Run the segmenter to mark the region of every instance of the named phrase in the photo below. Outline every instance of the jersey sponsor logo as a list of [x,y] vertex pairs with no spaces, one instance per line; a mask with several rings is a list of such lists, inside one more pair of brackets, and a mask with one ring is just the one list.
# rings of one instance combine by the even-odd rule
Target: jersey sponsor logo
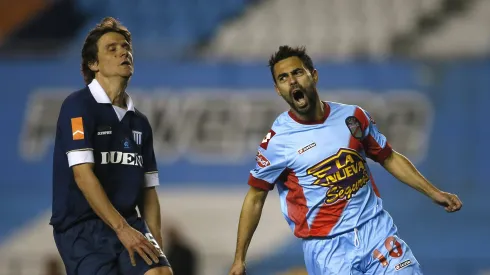
[[356,194],[369,180],[369,176],[366,167],[366,162],[362,156],[356,151],[350,149],[342,148],[336,154],[320,162],[307,170],[307,174],[315,177],[316,179],[313,184],[329,188],[326,194],[325,203],[328,204],[333,204],[340,200],[350,200],[352,196]]
[[307,151],[316,146],[316,143],[314,142],[304,147],[299,150],[298,151],[299,154],[302,154]]
[[101,136],[102,135],[111,135],[112,133],[112,131],[99,131],[101,132],[97,132],[97,135]]
[[118,164],[136,166],[143,167],[143,157],[140,155],[136,153],[132,153],[115,151],[110,151],[112,152],[101,152],[101,164]]
[[83,140],[84,138],[84,132],[83,121],[82,117],[75,117],[77,118],[72,118],[71,121],[72,132],[73,140]]
[[258,151],[256,156],[256,160],[259,167],[264,168],[270,165],[270,161],[259,151]]
[[111,135],[112,133],[111,127],[109,126],[100,126],[98,127],[97,128],[97,134],[98,136],[105,135]]
[[345,122],[350,131],[352,136],[357,139],[360,140],[362,137],[363,136],[361,124],[359,120],[354,116],[350,116],[346,118]]
[[268,146],[269,142],[276,133],[271,129],[263,139],[260,145],[260,147],[261,147],[266,150]]
[[395,270],[398,271],[408,266],[412,263],[410,259],[408,260],[407,260],[395,266]]

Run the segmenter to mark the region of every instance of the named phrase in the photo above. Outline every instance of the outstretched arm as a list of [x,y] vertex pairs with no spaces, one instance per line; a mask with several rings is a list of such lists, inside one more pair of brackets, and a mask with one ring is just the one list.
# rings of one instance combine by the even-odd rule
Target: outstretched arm
[[402,182],[413,188],[432,199],[436,203],[444,207],[447,212],[454,212],[460,210],[462,203],[456,195],[442,191],[437,188],[428,181],[405,156],[393,150],[392,154],[384,160],[383,167],[395,177]]

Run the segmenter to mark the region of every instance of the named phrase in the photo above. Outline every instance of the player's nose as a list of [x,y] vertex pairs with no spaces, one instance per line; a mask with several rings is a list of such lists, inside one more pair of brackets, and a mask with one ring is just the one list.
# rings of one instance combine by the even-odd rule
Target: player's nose
[[120,56],[123,57],[128,57],[129,53],[129,51],[123,48],[122,48],[120,52]]
[[295,76],[294,75],[290,75],[289,80],[290,87],[291,86],[295,85],[297,84],[297,80]]

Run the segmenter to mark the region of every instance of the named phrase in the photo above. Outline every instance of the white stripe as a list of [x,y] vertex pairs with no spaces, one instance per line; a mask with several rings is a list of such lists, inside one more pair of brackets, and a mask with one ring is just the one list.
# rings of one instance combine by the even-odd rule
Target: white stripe
[[94,163],[94,158],[93,151],[91,150],[84,150],[82,151],[71,151],[67,153],[69,167],[71,167],[78,164],[87,163]]

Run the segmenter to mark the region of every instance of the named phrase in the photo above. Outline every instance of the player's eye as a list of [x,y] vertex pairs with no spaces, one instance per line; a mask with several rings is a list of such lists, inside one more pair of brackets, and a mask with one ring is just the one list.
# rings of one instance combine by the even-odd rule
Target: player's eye
[[298,70],[293,73],[297,76],[301,76],[304,72],[304,70]]

